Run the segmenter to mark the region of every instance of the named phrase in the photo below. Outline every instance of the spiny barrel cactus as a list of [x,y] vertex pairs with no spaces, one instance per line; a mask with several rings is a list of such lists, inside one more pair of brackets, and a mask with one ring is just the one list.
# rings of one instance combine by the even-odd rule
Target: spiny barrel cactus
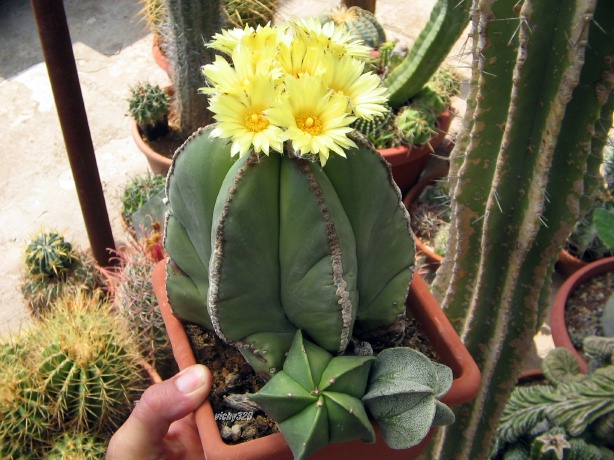
[[53,447],[48,451],[45,458],[49,460],[103,460],[106,454],[106,450],[108,442],[94,434],[82,431],[76,431],[72,432],[67,432],[56,437],[53,443]]
[[0,357],[0,458],[36,458],[36,454],[41,450],[48,434],[53,428],[48,408],[45,403],[45,398],[28,368],[23,355],[19,360],[15,360],[12,354],[7,357],[6,353],[10,353],[9,348],[14,352],[15,348],[6,346],[2,349]]
[[352,125],[354,129],[367,137],[373,144],[375,148],[393,147],[401,144],[396,131],[395,117],[392,111],[390,109],[383,114],[371,120],[363,119],[356,120]]
[[44,277],[49,278],[62,276],[74,266],[78,258],[71,243],[65,240],[64,236],[54,231],[42,232],[31,240],[28,244],[25,251],[25,261],[29,274],[34,277]]
[[352,6],[348,8],[342,5],[334,8],[330,11],[322,13],[319,17],[320,21],[324,24],[331,21],[338,25],[342,25],[347,28],[351,34],[360,39],[369,47],[376,49],[386,41],[386,35],[383,27],[376,18],[374,14],[357,6]]
[[410,145],[421,145],[426,143],[433,135],[436,131],[436,119],[429,110],[431,109],[423,106],[407,106],[400,110],[395,119],[395,123],[399,137],[406,143]]
[[370,368],[375,358],[368,356],[340,356],[334,357],[327,351],[303,339],[301,332],[297,330],[283,367],[259,392],[248,396],[266,411],[268,415],[274,418],[297,460],[306,458],[319,449],[330,443],[360,439],[366,442],[375,442],[375,433],[360,398],[365,394]]
[[38,357],[37,370],[41,383],[41,390],[46,398],[45,404],[51,411],[55,419],[65,427],[83,428],[110,431],[120,425],[130,413],[133,402],[146,383],[141,364],[141,358],[135,348],[130,332],[112,311],[110,306],[83,294],[63,297],[55,306],[48,318],[32,336],[34,353]]
[[129,99],[129,112],[136,122],[141,132],[151,141],[155,140],[160,136],[168,134],[168,120],[170,99],[165,90],[158,85],[147,82],[140,83],[133,87]]
[[230,144],[211,137],[212,126],[195,133],[177,154],[166,181],[169,209],[166,223],[164,245],[171,259],[167,272],[167,290],[174,314],[213,330],[226,341],[235,344],[259,372],[271,374],[280,369],[295,332],[299,328],[315,343],[333,353],[342,353],[352,336],[377,335],[396,332],[405,310],[405,300],[412,273],[414,246],[407,213],[385,162],[377,153],[357,139],[359,147],[347,151],[347,159],[332,157],[325,166],[293,156],[265,156],[247,155],[236,161],[230,157]]

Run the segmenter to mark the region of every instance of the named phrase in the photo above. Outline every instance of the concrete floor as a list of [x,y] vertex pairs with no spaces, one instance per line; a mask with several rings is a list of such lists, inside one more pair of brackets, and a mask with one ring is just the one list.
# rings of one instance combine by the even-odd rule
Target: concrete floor
[[[4,264],[4,276],[0,291],[0,336],[15,331],[29,320],[19,290],[20,274],[23,270],[23,251],[29,237],[41,229],[63,231],[69,240],[86,250],[89,245],[69,164],[35,24],[29,3],[22,0],[1,0],[0,5],[0,35],[3,45],[0,49],[0,119],[4,121],[1,127],[4,141],[0,146],[0,156],[3,161],[0,177],[4,202],[0,215],[0,250]],[[151,54],[152,38],[140,20],[138,0],[64,0],[82,91],[108,211],[117,247],[127,238],[119,218],[121,206],[119,197],[124,187],[132,177],[147,171],[147,162],[134,144],[130,134],[126,100],[131,85],[144,80],[161,84],[167,82],[166,74],[154,64]],[[434,0],[415,0],[410,8],[399,10],[396,0],[378,0],[376,13],[386,30],[389,37],[409,46],[429,16]],[[320,0],[280,0],[279,18],[316,15],[336,5],[338,1]],[[469,72],[460,57],[465,40],[463,36],[448,58],[461,72]],[[547,334],[535,353],[543,354],[551,346]],[[462,112],[465,101],[459,100],[456,108]],[[458,129],[458,119],[451,130]]]

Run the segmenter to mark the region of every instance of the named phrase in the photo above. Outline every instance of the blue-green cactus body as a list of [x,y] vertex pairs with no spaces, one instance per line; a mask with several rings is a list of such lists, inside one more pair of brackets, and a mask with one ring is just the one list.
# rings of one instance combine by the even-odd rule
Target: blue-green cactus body
[[167,273],[167,292],[176,316],[214,330],[223,339],[236,345],[259,372],[272,373],[280,369],[295,332],[299,328],[317,344],[332,353],[343,352],[354,332],[361,333],[388,327],[404,314],[407,291],[411,278],[414,247],[407,214],[384,160],[371,148],[364,146],[347,152],[348,158],[331,158],[323,169],[318,163],[287,155],[256,156],[252,154],[235,161],[230,156],[230,143],[209,137],[211,126],[196,133],[176,155],[167,183],[169,206],[165,235],[165,246],[171,259]]

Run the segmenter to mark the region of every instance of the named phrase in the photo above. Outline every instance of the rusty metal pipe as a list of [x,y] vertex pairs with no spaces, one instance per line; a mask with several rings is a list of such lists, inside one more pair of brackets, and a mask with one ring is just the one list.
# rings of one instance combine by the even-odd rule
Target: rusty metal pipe
[[112,256],[115,245],[95,156],[94,149],[84,104],[67,21],[62,0],[30,0],[36,22],[43,53],[47,68],[67,152],[92,252],[98,264],[106,267],[114,264]]

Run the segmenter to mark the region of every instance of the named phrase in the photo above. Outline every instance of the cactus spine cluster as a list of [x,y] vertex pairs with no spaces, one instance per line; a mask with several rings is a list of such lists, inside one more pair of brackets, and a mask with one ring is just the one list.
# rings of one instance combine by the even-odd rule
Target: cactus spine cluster
[[342,24],[354,36],[363,40],[364,44],[374,49],[378,49],[386,40],[385,32],[382,26],[376,18],[374,14],[357,6],[352,6],[348,8],[342,5],[321,14],[319,18],[322,24],[325,24],[332,21],[337,25]]
[[597,131],[610,128],[601,124],[603,110],[612,111],[614,35],[614,3],[600,0],[525,1],[520,4],[515,0],[482,0],[473,4],[474,65],[464,129],[451,156],[450,175],[452,214],[450,245],[434,282],[434,292],[482,372],[483,384],[474,401],[461,407],[455,424],[440,431],[430,453],[433,459],[485,459],[506,400],[512,390],[527,351],[549,305],[550,278],[557,255],[578,218],[583,195],[591,193],[591,183],[597,180],[592,163],[600,164],[603,141],[593,137]]
[[412,274],[414,247],[407,214],[386,164],[380,156],[357,139],[361,147],[347,151],[348,159],[331,158],[325,166],[292,156],[258,157],[250,154],[236,161],[230,157],[230,144],[209,136],[212,126],[195,133],[176,155],[167,180],[168,211],[164,243],[171,260],[167,272],[167,290],[175,315],[213,330],[228,343],[236,344],[250,363],[261,373],[273,374],[282,367],[283,360],[297,329],[301,329],[310,340],[332,353],[343,353],[352,335],[379,335],[402,332],[400,320],[405,312],[405,299]]

